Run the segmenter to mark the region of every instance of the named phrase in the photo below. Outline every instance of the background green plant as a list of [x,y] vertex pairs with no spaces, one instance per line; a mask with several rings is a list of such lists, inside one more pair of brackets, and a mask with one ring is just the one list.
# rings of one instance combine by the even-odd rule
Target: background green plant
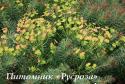
[[124,19],[125,15],[125,3],[123,1],[125,0],[84,0],[81,6],[81,9],[80,10],[84,18],[88,20],[89,22],[93,22],[98,24],[97,25],[105,26],[106,25],[113,27],[116,27],[118,30],[123,31],[124,29],[125,23]]

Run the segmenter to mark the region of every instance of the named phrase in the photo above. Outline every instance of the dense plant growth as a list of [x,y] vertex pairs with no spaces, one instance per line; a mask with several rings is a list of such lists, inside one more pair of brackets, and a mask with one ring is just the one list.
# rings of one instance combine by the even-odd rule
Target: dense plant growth
[[[25,84],[83,84],[92,84],[96,82],[98,84],[106,84],[116,82],[118,77],[120,80],[124,80],[125,66],[124,68],[125,60],[125,56],[124,52],[125,46],[125,37],[123,32],[117,29],[122,27],[105,24],[104,23],[102,27],[98,22],[87,21],[80,12],[81,5],[85,6],[88,5],[83,2],[75,0],[30,0],[15,0],[9,1],[7,0],[8,7],[6,7],[5,1],[1,1],[0,18],[1,26],[0,24],[1,29],[0,48],[0,83],[5,84],[12,82],[14,84],[14,80],[6,80],[6,73],[25,74],[27,75],[32,74],[49,74],[54,75],[55,80],[19,80],[18,83]],[[87,80],[86,79],[80,80],[68,79],[70,80],[61,80],[60,78],[56,79],[56,75],[60,75],[62,73],[66,73],[72,75],[78,74],[79,75],[97,75],[98,77],[97,79],[93,79]],[[82,13],[86,15],[85,11]],[[89,17],[89,13],[88,16],[84,17]],[[106,0],[101,0],[104,1]]]

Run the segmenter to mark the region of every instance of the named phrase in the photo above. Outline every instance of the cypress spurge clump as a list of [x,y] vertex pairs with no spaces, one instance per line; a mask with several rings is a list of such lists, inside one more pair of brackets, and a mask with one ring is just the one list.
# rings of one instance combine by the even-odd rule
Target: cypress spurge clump
[[[17,67],[19,71],[18,73],[22,73],[26,72],[31,73],[36,73],[41,74],[48,73],[55,74],[48,70],[52,70],[54,72],[53,67],[58,72],[70,72],[69,74],[73,73],[76,74],[94,74],[94,73],[98,74],[98,72],[96,73],[102,66],[112,65],[112,64],[114,60],[114,58],[112,58],[113,60],[109,60],[110,56],[109,52],[110,53],[112,53],[117,47],[121,45],[125,42],[125,38],[123,35],[119,36],[119,32],[116,30],[110,27],[99,27],[95,25],[97,24],[91,23],[87,23],[87,21],[80,15],[78,10],[79,6],[79,4],[77,0],[55,0],[51,3],[46,3],[45,6],[45,10],[42,16],[36,17],[38,15],[37,10],[33,9],[32,11],[27,11],[19,21],[18,21],[15,32],[11,33],[7,28],[3,28],[3,35],[1,36],[0,47],[0,54],[1,58],[8,56],[13,57],[18,60],[14,64],[19,67]],[[25,61],[23,66],[19,68],[21,61]],[[103,64],[102,60],[106,61],[110,64],[105,65]],[[23,69],[25,65],[25,63],[28,70]],[[60,70],[60,65],[63,65],[63,69]],[[115,61],[116,64],[113,66],[117,66],[117,62]]]

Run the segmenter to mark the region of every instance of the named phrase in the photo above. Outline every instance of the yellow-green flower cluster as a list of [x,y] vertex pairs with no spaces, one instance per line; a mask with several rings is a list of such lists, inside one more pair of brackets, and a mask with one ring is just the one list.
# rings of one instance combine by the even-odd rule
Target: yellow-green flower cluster
[[105,28],[95,27],[88,27],[90,28],[86,27],[81,28],[78,32],[77,34],[76,32],[76,37],[79,41],[83,41],[94,42],[99,45],[103,44],[104,43],[109,43],[112,37],[112,33],[108,30],[110,29],[106,27]]
[[62,17],[66,17],[64,16],[68,14],[74,15],[72,14],[76,14],[76,8],[73,7],[73,6],[78,4],[77,0],[54,0],[54,4],[50,5],[52,4],[46,4],[46,8],[44,14],[44,16],[50,16],[54,18]]
[[20,53],[13,47],[8,47],[7,45],[3,45],[1,46],[0,47],[0,56],[9,55],[10,56],[14,56]]
[[85,68],[87,70],[89,70],[96,69],[97,65],[96,64],[86,63]]
[[23,5],[22,0],[16,0],[15,2],[18,6],[22,7],[24,4]]
[[[7,41],[9,37],[7,33],[8,29],[7,31],[7,28],[3,28],[3,33],[5,33],[1,36],[2,42],[1,40],[1,45],[4,47],[0,47],[0,54],[2,55],[4,53],[10,53],[10,52],[14,54],[12,55],[15,55],[21,52],[23,49],[27,49],[28,47],[28,45],[32,45],[32,49],[34,47],[39,47],[34,45],[39,45],[37,44],[42,45],[44,42],[44,40],[52,36],[55,30],[52,28],[52,24],[48,21],[43,18],[43,17],[32,19],[31,18],[35,15],[37,14],[35,10],[30,12],[29,12],[23,15],[25,16],[19,20],[17,26],[16,31],[13,36],[14,36],[15,39],[13,39],[14,42],[13,45],[12,49],[11,46],[9,49],[8,45],[8,41]],[[35,55],[41,55],[41,51],[38,49],[37,49],[33,51]]]
[[73,51],[74,55],[78,55],[80,59],[84,59],[85,57],[85,52],[83,51],[79,48],[74,48]]
[[78,16],[79,15],[75,13],[77,12],[76,10],[77,8],[73,6],[75,6],[79,3],[78,2],[77,0],[66,0],[68,1],[62,0],[54,0],[54,4],[46,4],[46,8],[43,16],[49,16],[49,18],[53,18],[54,20],[54,27],[55,29],[59,29],[64,30],[69,33],[79,28],[82,28],[83,27],[83,23],[85,22],[82,17]]
[[52,26],[50,22],[41,17],[42,18],[31,19],[27,17],[23,17],[25,18],[20,19],[17,25],[17,27],[15,35],[16,44],[20,45],[18,46],[25,45],[25,46],[22,46],[25,48],[27,47],[24,47],[27,46],[29,44],[31,44],[37,41],[37,42],[41,42],[41,43],[48,37],[53,35],[54,31],[54,29],[52,29]]

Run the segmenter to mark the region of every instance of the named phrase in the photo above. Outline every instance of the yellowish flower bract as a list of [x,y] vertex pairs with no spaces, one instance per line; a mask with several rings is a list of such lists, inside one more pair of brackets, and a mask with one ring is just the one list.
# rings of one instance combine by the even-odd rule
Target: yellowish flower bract
[[91,64],[92,63],[88,63],[87,62],[86,67],[89,67]]
[[79,53],[80,59],[84,59],[85,57],[85,52],[81,52]]
[[37,55],[41,55],[42,54],[40,50],[36,50],[33,52]]
[[95,64],[93,64],[92,67],[94,69],[98,66]]
[[121,36],[120,39],[121,41],[125,42],[125,36]]
[[3,53],[3,48],[0,47],[0,54]]

